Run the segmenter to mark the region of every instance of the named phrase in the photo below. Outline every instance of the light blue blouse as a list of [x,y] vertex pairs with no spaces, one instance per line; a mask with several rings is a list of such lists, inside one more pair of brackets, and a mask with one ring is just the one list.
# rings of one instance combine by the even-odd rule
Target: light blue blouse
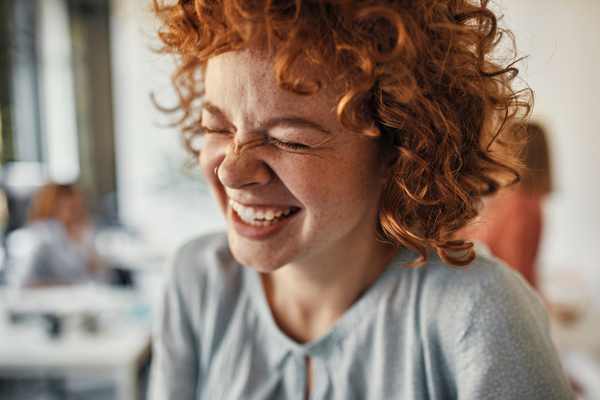
[[226,235],[218,234],[194,240],[180,250],[169,273],[161,318],[157,325],[149,395],[154,400],[183,400],[194,399],[227,400],[306,399],[306,357],[311,356],[314,374],[310,399],[359,400],[420,399],[573,399],[572,394],[549,335],[549,323],[540,301],[518,274],[481,254],[467,270],[449,268],[436,256],[423,268],[399,269],[414,256],[405,250],[376,282],[339,320],[331,331],[319,339],[306,344],[298,344],[281,332],[272,317],[258,273],[237,263],[229,252]]

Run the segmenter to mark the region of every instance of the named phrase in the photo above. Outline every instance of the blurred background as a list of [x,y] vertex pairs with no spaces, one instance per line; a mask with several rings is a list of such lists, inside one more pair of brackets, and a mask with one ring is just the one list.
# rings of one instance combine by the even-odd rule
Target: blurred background
[[[224,221],[194,163],[183,150],[177,129],[170,126],[177,116],[159,111],[152,99],[166,109],[177,105],[170,83],[173,60],[156,52],[156,26],[147,0],[0,0],[0,168],[2,245],[0,253],[0,399],[143,399],[149,359],[150,329],[164,261],[180,244],[195,236],[225,228]],[[600,62],[600,2],[595,0],[502,0],[493,6],[503,10],[503,25],[513,29],[522,56],[529,56],[519,66],[524,80],[535,90],[536,98],[533,120],[545,129],[550,154],[553,189],[543,200],[541,242],[536,264],[540,291],[552,313],[553,332],[568,374],[581,399],[600,399],[600,271],[597,250],[600,246],[600,136],[598,132],[600,77],[596,70]],[[47,274],[14,275],[16,260],[22,260],[33,271],[30,249],[61,239],[66,254],[77,253],[89,261],[81,278],[73,282],[54,282]],[[31,208],[41,188],[52,182],[77,189],[65,210],[86,209],[77,214],[73,229],[60,229],[31,218]],[[59,210],[59,194],[52,200],[38,196],[38,202]]]

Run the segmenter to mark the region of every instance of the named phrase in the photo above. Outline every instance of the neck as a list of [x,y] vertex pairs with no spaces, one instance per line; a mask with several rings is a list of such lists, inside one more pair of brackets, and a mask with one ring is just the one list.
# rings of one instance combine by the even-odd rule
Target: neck
[[271,273],[262,275],[265,292],[275,320],[282,331],[297,342],[304,343],[324,335],[335,323],[377,279],[387,267],[397,252],[393,247],[373,237],[369,240],[359,241],[351,249],[345,248],[302,263],[289,264]]

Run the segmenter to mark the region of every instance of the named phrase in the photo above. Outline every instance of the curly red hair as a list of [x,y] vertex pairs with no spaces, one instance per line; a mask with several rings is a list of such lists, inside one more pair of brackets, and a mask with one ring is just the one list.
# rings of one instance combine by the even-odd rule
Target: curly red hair
[[393,164],[393,172],[382,193],[379,209],[381,233],[393,246],[411,248],[419,256],[413,265],[421,265],[427,261],[429,250],[435,248],[444,262],[454,266],[468,265],[475,257],[473,244],[452,236],[477,215],[482,196],[491,193],[517,179],[519,175],[518,163],[511,153],[510,127],[529,115],[531,102],[530,91],[512,89],[518,72],[514,65],[514,51],[504,65],[494,57],[503,38],[508,38],[508,49],[514,49],[512,35],[498,27],[498,17],[488,7],[489,1],[443,0],[185,0],[169,5],[153,0],[156,13],[163,23],[158,35],[164,44],[163,52],[177,54],[179,62],[173,81],[180,98],[183,132],[188,144],[199,129],[199,106],[203,95],[201,74],[209,59],[221,53],[246,49],[260,42],[267,45],[274,56],[274,71],[280,87],[298,94],[311,95],[322,89],[326,83],[334,85],[340,95],[337,111],[340,123],[350,130],[378,137],[383,159]]

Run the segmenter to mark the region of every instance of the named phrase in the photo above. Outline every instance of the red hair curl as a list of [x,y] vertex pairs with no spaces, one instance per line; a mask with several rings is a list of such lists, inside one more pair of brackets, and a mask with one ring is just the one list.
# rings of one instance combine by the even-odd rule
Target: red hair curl
[[[512,125],[523,120],[529,113],[532,100],[528,88],[518,91],[512,88],[518,72],[514,65],[514,52],[507,55],[510,62],[503,64],[494,58],[506,37],[509,49],[514,49],[511,33],[498,27],[498,18],[488,7],[489,0],[285,0],[183,0],[170,5],[153,0],[155,12],[163,23],[158,35],[164,44],[162,52],[177,54],[179,62],[173,81],[180,100],[182,130],[187,144],[198,132],[199,104],[203,95],[201,74],[210,58],[226,52],[244,50],[258,43],[265,43],[274,55],[274,70],[279,87],[298,94],[313,95],[328,81],[341,93],[337,108],[339,122],[350,130],[378,137],[383,161],[392,163],[393,172],[382,193],[379,208],[380,224],[384,238],[398,248],[405,245],[420,256],[412,265],[423,265],[428,259],[429,250],[435,248],[445,262],[453,266],[466,266],[476,257],[471,243],[452,236],[477,215],[482,197],[518,179],[519,169],[509,133]],[[316,71],[327,80],[318,80]]]

